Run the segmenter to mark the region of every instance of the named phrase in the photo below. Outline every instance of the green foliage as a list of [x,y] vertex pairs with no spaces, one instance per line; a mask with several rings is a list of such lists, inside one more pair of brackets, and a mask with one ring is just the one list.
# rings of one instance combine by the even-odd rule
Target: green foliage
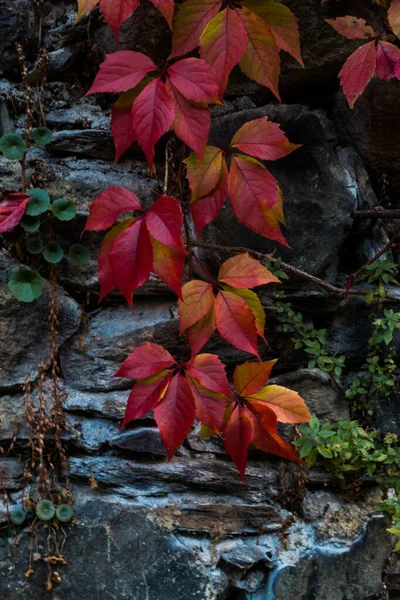
[[73,518],[74,514],[74,512],[71,506],[66,504],[62,504],[57,508],[56,513],[57,519],[63,523],[68,522]]
[[15,525],[19,525],[23,524],[26,519],[26,514],[22,508],[17,507],[12,510],[10,516],[10,521]]
[[43,251],[43,255],[46,261],[52,264],[58,263],[63,259],[64,253],[61,247],[57,241],[53,241],[48,243],[45,247]]
[[69,254],[71,260],[75,265],[80,266],[84,266],[88,264],[90,260],[90,253],[89,249],[82,245],[78,244],[74,244],[70,247]]
[[34,255],[39,254],[42,252],[43,248],[43,243],[40,237],[36,235],[31,237],[27,239],[26,243],[26,247],[29,253],[33,254]]
[[25,214],[22,218],[20,222],[21,227],[26,231],[30,233],[37,231],[40,227],[41,221],[40,223],[40,218],[36,216],[35,217],[31,216]]
[[29,216],[37,216],[43,213],[47,210],[50,205],[50,199],[49,195],[46,190],[38,188],[34,188],[27,191],[27,194],[31,196],[31,198],[28,202],[25,210],[25,214]]
[[26,268],[21,268],[13,274],[8,284],[11,291],[15,298],[22,302],[28,303],[32,302],[40,297],[43,291],[44,285],[44,281],[40,275],[36,272]]
[[34,142],[40,146],[44,146],[52,142],[53,138],[53,134],[48,128],[44,127],[40,127],[35,129],[32,131],[32,138]]
[[0,138],[0,150],[7,159],[11,160],[15,160],[19,161],[23,159],[26,151],[26,145],[24,139],[18,134],[11,133],[5,135]]
[[36,514],[39,519],[43,521],[48,521],[52,519],[55,515],[56,510],[53,503],[49,500],[43,499],[38,504],[36,507]]
[[52,205],[52,210],[54,214],[59,220],[64,221],[69,221],[73,219],[76,215],[76,208],[75,204],[71,201],[67,199],[63,198],[55,199]]

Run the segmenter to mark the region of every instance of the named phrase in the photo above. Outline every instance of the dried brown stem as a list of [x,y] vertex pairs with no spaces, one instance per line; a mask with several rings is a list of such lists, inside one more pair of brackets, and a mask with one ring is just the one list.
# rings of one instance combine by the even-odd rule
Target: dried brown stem
[[22,76],[22,80],[24,87],[24,96],[26,107],[25,112],[26,116],[25,123],[25,132],[24,136],[26,149],[23,157],[21,161],[21,191],[26,192],[26,183],[25,179],[26,167],[26,158],[29,139],[32,129],[32,120],[31,97],[31,89],[28,77],[28,70],[25,57],[21,43],[16,43],[16,48]]

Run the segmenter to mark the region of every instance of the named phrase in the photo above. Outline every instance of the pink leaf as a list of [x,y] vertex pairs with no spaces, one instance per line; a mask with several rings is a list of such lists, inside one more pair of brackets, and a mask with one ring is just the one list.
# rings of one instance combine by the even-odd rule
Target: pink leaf
[[0,204],[0,233],[4,233],[12,231],[20,222],[25,211],[26,206],[31,196],[21,193],[11,193],[4,198]]
[[375,73],[376,63],[376,51],[375,40],[363,45],[354,52],[345,62],[339,74],[342,87],[349,104],[350,108],[353,108],[356,101],[363,91]]
[[175,63],[168,68],[167,72],[173,85],[186,99],[200,103],[212,103],[219,102],[218,97],[218,86],[215,80],[216,74],[205,60],[194,58],[187,58]]
[[151,71],[158,69],[150,58],[142,53],[130,51],[120,51],[115,53],[107,55],[105,61],[101,64],[100,69],[91,88],[86,95],[92,94],[98,92],[122,92],[133,88],[140,83],[144,76]]
[[183,216],[180,202],[174,198],[167,196],[160,196],[153,204],[147,212],[145,217],[148,230],[152,236],[165,245],[182,250],[182,234]]

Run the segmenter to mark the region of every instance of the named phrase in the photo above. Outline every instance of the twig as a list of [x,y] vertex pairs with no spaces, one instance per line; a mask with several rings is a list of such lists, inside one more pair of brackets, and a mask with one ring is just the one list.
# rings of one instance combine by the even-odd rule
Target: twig
[[26,169],[26,158],[28,147],[29,137],[32,130],[31,94],[31,90],[28,78],[28,70],[25,57],[21,43],[16,43],[16,48],[22,76],[22,80],[25,88],[24,97],[26,105],[25,136],[24,134],[25,144],[25,150],[24,155],[21,161],[21,191],[25,193],[26,189],[25,175]]

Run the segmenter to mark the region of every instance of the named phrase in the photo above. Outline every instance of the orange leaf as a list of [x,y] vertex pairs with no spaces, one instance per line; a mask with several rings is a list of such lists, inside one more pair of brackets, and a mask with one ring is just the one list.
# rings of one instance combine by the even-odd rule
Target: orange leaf
[[273,359],[272,361],[262,362],[246,362],[240,365],[236,366],[233,377],[235,388],[239,395],[243,397],[253,394],[259,391],[264,387],[270,376],[272,369],[277,361]]
[[196,355],[212,336],[216,328],[215,321],[214,307],[213,306],[206,315],[186,330],[186,335],[191,349],[192,357]]
[[182,278],[185,265],[186,251],[183,247],[181,249],[173,248],[162,243],[157,240],[152,236],[150,237],[153,248],[153,270],[156,275],[181,298],[182,290]]
[[179,300],[178,303],[180,323],[180,333],[182,334],[186,330],[208,314],[214,305],[214,297],[212,285],[199,280],[193,280],[184,285],[182,289],[182,296],[183,300]]
[[227,291],[219,291],[215,301],[215,316],[217,328],[220,334],[226,341],[239,349],[252,354],[259,358],[257,343],[257,333],[255,319],[253,312],[244,300],[235,294]]
[[184,161],[187,167],[187,175],[191,191],[191,203],[197,199],[207,195],[217,187],[220,181],[223,162],[223,151],[217,147],[211,146],[206,146],[202,162],[196,154],[192,154]]
[[258,260],[251,258],[247,252],[230,258],[223,263],[219,271],[218,280],[223,282],[235,288],[249,288],[270,283],[280,283],[280,281],[265,267]]
[[277,385],[271,385],[265,387],[259,391],[248,396],[248,400],[254,406],[261,407],[266,404],[270,409],[274,411],[279,421],[285,423],[297,423],[308,422],[311,417],[311,413],[298,393],[287,388]]

